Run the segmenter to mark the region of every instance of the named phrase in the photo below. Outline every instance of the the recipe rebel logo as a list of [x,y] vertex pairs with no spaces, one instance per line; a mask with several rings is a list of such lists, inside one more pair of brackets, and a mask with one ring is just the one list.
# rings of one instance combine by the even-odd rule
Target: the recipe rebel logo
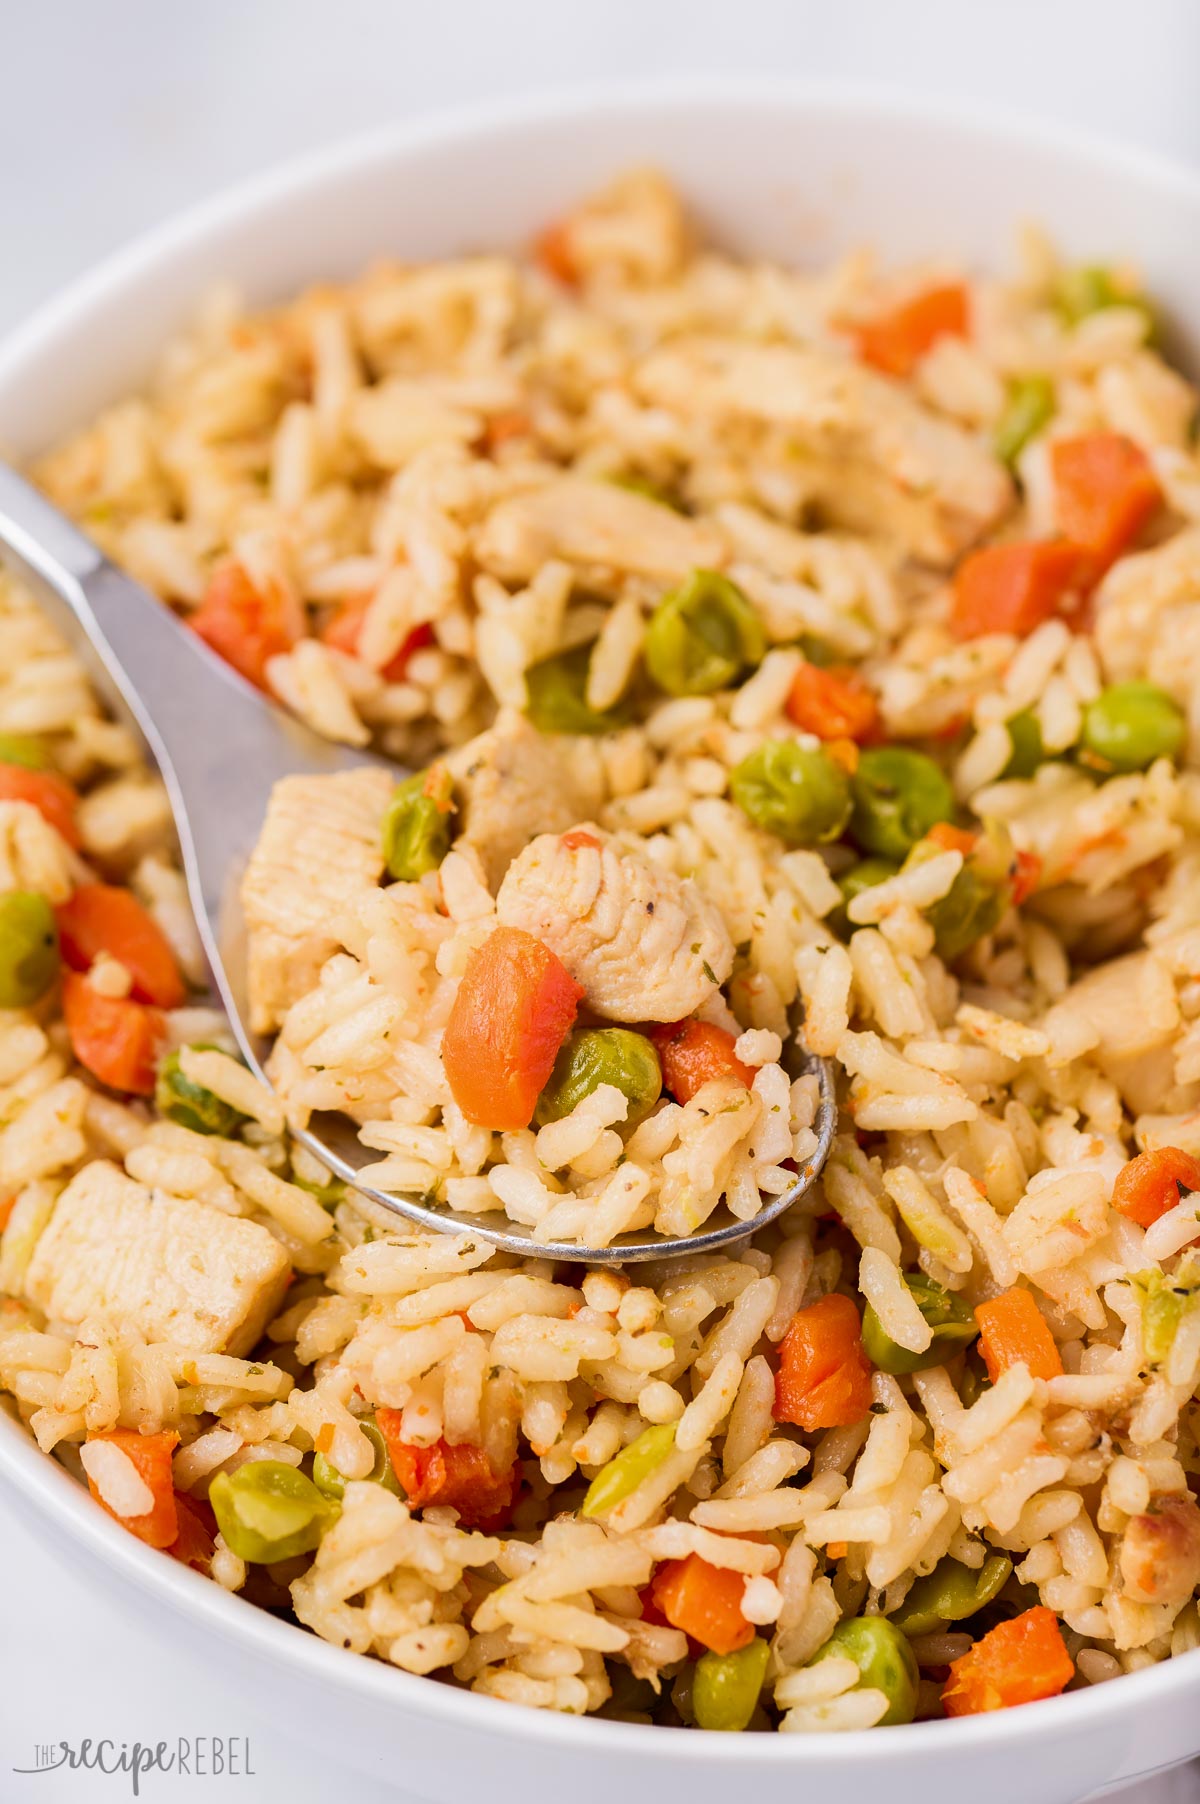
[[29,1777],[62,1770],[127,1776],[133,1798],[141,1795],[141,1780],[152,1773],[168,1773],[180,1777],[235,1779],[256,1776],[248,1737],[201,1736],[149,1743],[86,1738],[74,1743],[63,1740],[35,1745],[32,1764],[12,1765],[12,1773]]

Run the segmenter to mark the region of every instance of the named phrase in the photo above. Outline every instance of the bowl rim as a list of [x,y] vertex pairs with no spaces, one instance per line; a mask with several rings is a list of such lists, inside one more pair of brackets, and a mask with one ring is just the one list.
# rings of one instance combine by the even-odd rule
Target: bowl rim
[[[1200,1648],[1123,1677],[1116,1695],[1104,1683],[1039,1703],[1039,1707],[819,1737],[771,1735],[696,1737],[686,1732],[529,1709],[454,1688],[339,1648],[223,1590],[218,1584],[149,1549],[100,1509],[64,1467],[42,1451],[6,1409],[0,1409],[0,1479],[18,1493],[17,1503],[59,1529],[136,1589],[281,1670],[302,1669],[308,1679],[385,1707],[409,1709],[415,1714],[568,1753],[620,1751],[657,1764],[702,1759],[730,1767],[794,1765],[812,1770],[927,1760],[940,1748],[979,1756],[1019,1739],[1024,1747],[1079,1737],[1117,1714],[1130,1715],[1152,1700],[1178,1699],[1200,1683]],[[343,180],[412,154],[489,141],[536,126],[568,128],[575,117],[708,108],[738,113],[762,104],[814,115],[860,114],[868,124],[927,130],[1036,152],[1093,172],[1131,175],[1200,211],[1200,172],[1157,150],[1114,142],[1091,131],[1024,117],[1001,108],[904,95],[881,85],[768,77],[687,75],[569,84],[435,111],[333,141],[230,184],[136,236],[42,302],[0,338],[0,396],[25,363],[84,330],[92,311],[148,281],[174,257],[239,225],[244,226],[326,182]]]

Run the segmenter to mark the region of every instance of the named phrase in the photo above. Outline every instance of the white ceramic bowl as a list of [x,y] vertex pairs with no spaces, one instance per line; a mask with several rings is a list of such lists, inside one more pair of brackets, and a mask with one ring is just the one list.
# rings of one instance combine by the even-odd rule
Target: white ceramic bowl
[[[1200,348],[1200,179],[1141,154],[1112,150],[1049,132],[908,107],[871,95],[704,82],[523,104],[415,126],[321,154],[204,207],[107,263],[0,347],[0,444],[28,457],[145,377],[156,349],[213,281],[233,279],[254,302],[278,299],[311,280],[347,275],[382,252],[422,258],[518,244],[578,195],[632,162],[654,161],[677,177],[705,227],[732,249],[814,264],[867,239],[889,259],[945,251],[993,264],[1010,254],[1014,222],[1035,215],[1074,256],[1136,258],[1173,320],[1183,352]],[[502,1804],[561,1794],[585,1804],[725,1803],[749,1793],[760,1804],[835,1791],[840,1804],[926,1804],[966,1796],[975,1804],[1061,1804],[1200,1751],[1200,1653],[1055,1701],[990,1716],[835,1737],[709,1736],[550,1716],[476,1697],[339,1651],[256,1609],[141,1545],[107,1517],[6,1418],[0,1416],[0,1475],[35,1523],[171,1649],[171,1659],[221,1669],[281,1726],[351,1765],[394,1773],[403,1790],[449,1802],[483,1785]]]

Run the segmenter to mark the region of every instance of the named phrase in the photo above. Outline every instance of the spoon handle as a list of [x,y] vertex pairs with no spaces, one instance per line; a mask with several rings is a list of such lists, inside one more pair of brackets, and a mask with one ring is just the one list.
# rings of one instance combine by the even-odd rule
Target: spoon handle
[[216,946],[218,923],[231,872],[246,860],[261,827],[273,783],[291,772],[336,772],[369,761],[364,755],[320,738],[263,696],[182,625],[174,613],[111,563],[94,543],[25,480],[0,463],[0,560],[33,584],[117,715],[130,725],[162,775],[172,807],[192,899],[218,988],[229,1001],[228,983]]

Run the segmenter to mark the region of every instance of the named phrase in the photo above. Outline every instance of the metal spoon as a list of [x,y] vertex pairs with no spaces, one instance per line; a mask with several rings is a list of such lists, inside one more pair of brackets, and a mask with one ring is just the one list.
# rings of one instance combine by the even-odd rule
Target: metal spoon
[[[387,761],[326,741],[265,698],[178,621],[173,612],[111,563],[89,538],[13,471],[0,463],[0,560],[37,588],[113,711],[131,727],[161,774],[171,803],[193,909],[214,982],[245,1058],[262,1080],[270,1045],[247,1029],[239,920],[228,921],[230,874],[240,872],[258,836],[274,782],[288,774],[328,774]],[[442,1233],[469,1233],[513,1254],[594,1264],[611,1264],[696,1255],[743,1240],[796,1203],[809,1189],[827,1158],[837,1119],[832,1067],[808,1051],[795,1031],[786,1046],[783,1061],[792,1078],[811,1071],[819,1079],[818,1145],[788,1191],[767,1201],[751,1222],[738,1221],[722,1208],[712,1225],[685,1239],[667,1239],[648,1229],[601,1248],[538,1240],[519,1224],[458,1215],[443,1205],[379,1190],[358,1174],[376,1155],[360,1145],[352,1122],[336,1114],[322,1114],[293,1136],[355,1190],[404,1218]]]

